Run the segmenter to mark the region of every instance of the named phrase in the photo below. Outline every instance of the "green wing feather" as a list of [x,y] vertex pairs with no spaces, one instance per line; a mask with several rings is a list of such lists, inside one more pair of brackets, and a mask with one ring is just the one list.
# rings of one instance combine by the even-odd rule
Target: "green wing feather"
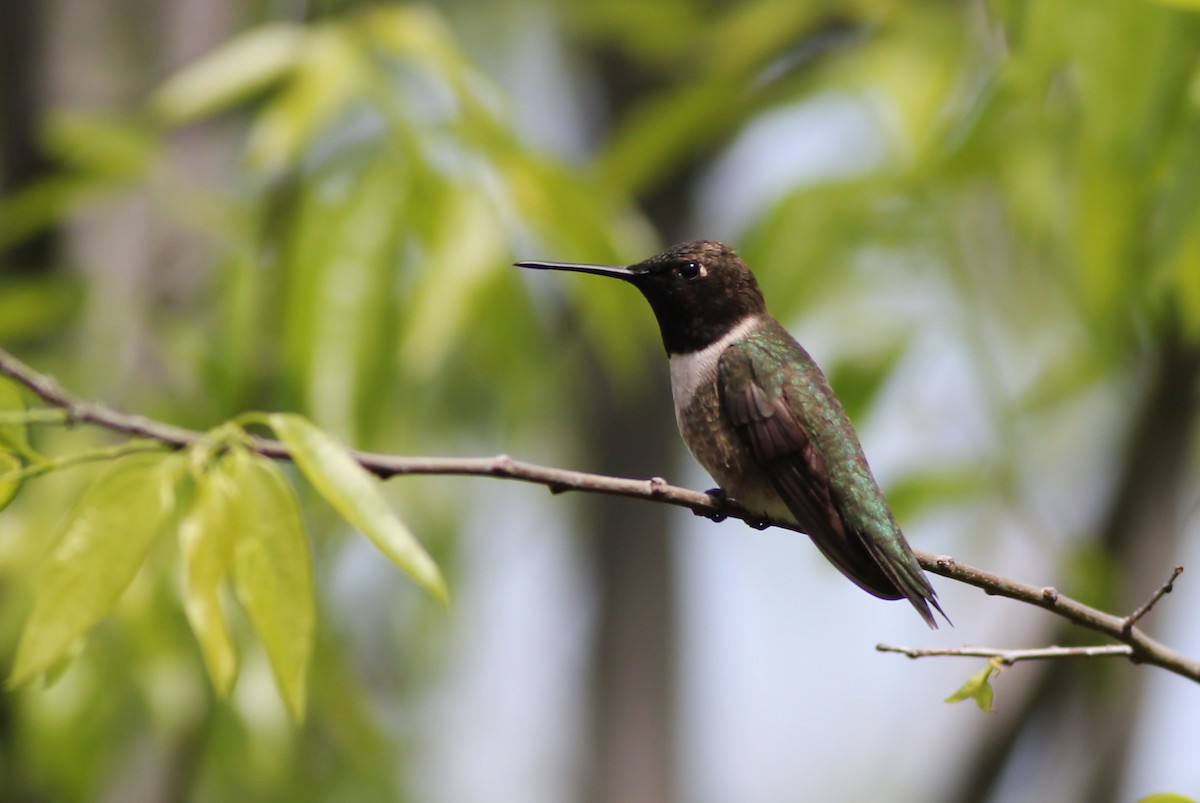
[[[906,598],[931,627],[938,627],[929,606],[943,614],[933,589],[899,529],[868,468],[847,416],[815,363],[781,328],[766,337],[754,336],[743,348],[727,350],[718,363],[722,405],[755,461],[769,479],[797,522],[831,563],[866,592],[885,599]],[[795,359],[797,348],[807,362],[797,370],[760,377],[753,366]],[[790,346],[788,354],[771,353],[779,342]],[[755,347],[769,352],[756,359]]]

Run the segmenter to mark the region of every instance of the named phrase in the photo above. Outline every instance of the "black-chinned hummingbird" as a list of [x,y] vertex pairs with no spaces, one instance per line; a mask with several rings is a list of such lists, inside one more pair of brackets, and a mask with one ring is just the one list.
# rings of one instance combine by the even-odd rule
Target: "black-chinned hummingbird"
[[677,424],[687,447],[727,494],[756,515],[794,522],[843,574],[864,590],[883,599],[907,599],[930,626],[937,628],[930,606],[944,616],[933,589],[910,548],[874,478],[849,419],[814,359],[768,312],[754,274],[730,247],[714,241],[691,241],[630,266],[528,261],[516,263],[518,267],[583,272],[618,278],[634,285],[647,299],[657,319],[668,358]]

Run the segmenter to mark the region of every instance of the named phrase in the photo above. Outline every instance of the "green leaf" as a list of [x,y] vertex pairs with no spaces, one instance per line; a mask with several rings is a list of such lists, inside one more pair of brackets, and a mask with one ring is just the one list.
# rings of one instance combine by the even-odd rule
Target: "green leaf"
[[235,533],[230,517],[231,502],[240,492],[227,470],[227,461],[222,461],[212,470],[199,476],[191,510],[181,523],[179,538],[185,562],[184,606],[187,617],[199,644],[207,669],[215,690],[220,697],[228,697],[237,672],[237,654],[221,601],[222,590],[233,565],[233,541]]
[[[655,95],[629,111],[617,124],[597,171],[606,181],[635,195],[663,179],[704,149],[715,148],[747,121],[764,101],[764,94],[769,85],[756,76],[811,32],[816,14],[808,4],[777,0],[740,5],[707,28],[717,46],[707,48],[704,59],[688,59],[690,68],[702,74]],[[696,37],[688,37],[689,52],[696,47]],[[737,48],[722,47],[722,43],[738,41]],[[655,53],[663,58],[661,42]]]
[[304,533],[298,504],[292,489],[277,464],[238,447],[225,460],[232,491],[226,497],[229,532],[237,534],[233,544],[233,576],[236,593],[265,647],[283,698],[295,722],[304,718],[307,671],[313,648],[316,616],[309,545]]
[[108,614],[143,563],[163,523],[174,508],[175,486],[184,462],[179,456],[134,455],[116,461],[93,481],[73,509],[37,589],[32,612],[23,629],[9,682],[14,687],[53,667],[95,623]]
[[447,77],[455,76],[472,65],[464,58],[443,15],[429,5],[378,6],[367,10],[356,18],[356,23],[375,45],[387,53],[422,63],[434,73]]
[[361,50],[353,37],[336,25],[320,25],[307,31],[288,84],[270,100],[256,117],[247,135],[245,160],[253,167],[268,172],[276,171],[295,161],[316,136],[369,85],[368,74]]
[[[14,453],[22,459],[31,459],[37,456],[30,446],[27,435],[27,427],[23,424],[0,424],[0,448]],[[23,412],[25,408],[24,402],[15,384],[9,379],[0,377],[0,412]]]
[[1200,220],[1200,215],[1197,215],[1189,233],[1184,237],[1178,248],[1178,252],[1171,261],[1170,269],[1174,275],[1170,291],[1180,316],[1185,333],[1192,342],[1200,340],[1200,228],[1196,227]]
[[[0,479],[6,473],[20,470],[26,460],[36,457],[28,442],[26,428],[24,424],[0,424]],[[21,412],[25,410],[24,404],[16,385],[9,379],[0,377],[0,412]],[[22,481],[18,479],[0,480],[0,510],[4,509],[15,497],[22,485]]]
[[1200,12],[1200,0],[1149,0],[1152,2],[1159,5],[1190,11]]
[[[700,148],[732,130],[746,117],[749,103],[741,85],[722,81],[710,81],[702,83],[691,83],[655,96],[631,109],[609,139],[596,171],[612,185],[634,196],[652,186],[675,170]],[[721,108],[722,114],[712,114],[713,108]]]
[[0,450],[0,512],[14,499],[22,485],[22,481],[18,479],[4,479],[4,475],[8,472],[20,471],[23,464],[17,456],[9,452]]
[[292,69],[302,54],[306,33],[303,26],[291,23],[274,23],[252,29],[238,36],[169,79],[155,94],[151,102],[152,109],[168,124],[183,124],[225,111],[279,80]]
[[152,136],[135,122],[90,113],[74,112],[56,112],[47,120],[43,137],[46,150],[68,167],[104,180],[116,182],[135,179],[145,173],[159,145]]
[[[39,342],[60,330],[63,320],[73,320],[79,309],[81,277],[49,275],[31,271],[29,275],[14,272],[4,278],[3,290],[0,294],[0,343]],[[17,233],[10,230],[9,205],[15,195],[21,195],[23,191],[16,191],[0,201],[0,250],[15,241],[8,235]]]
[[357,463],[343,446],[302,416],[277,413],[268,416],[270,426],[289,449],[296,464],[322,496],[349,522],[369,537],[379,549],[440,601],[447,602],[448,593],[440,570],[413,534],[393,513],[382,493],[378,481]]
[[[413,307],[406,324],[406,335],[401,349],[404,366],[419,376],[428,377],[446,357],[472,321],[471,310],[487,282],[501,270],[511,270],[505,261],[506,245],[499,219],[483,192],[456,186],[451,192],[441,216],[441,222],[425,258],[421,278],[413,293]],[[461,231],[472,231],[472,237],[461,237]]]
[[[397,259],[406,237],[413,237],[413,165],[381,153],[371,153],[356,165],[345,189],[335,194],[320,186],[298,194],[292,234],[282,252],[290,289],[282,308],[283,343],[281,356],[305,401],[305,408],[317,419],[352,441],[377,426],[382,412],[375,400],[389,388],[395,359],[394,333],[398,322],[412,317],[400,308],[416,290],[398,293],[397,271],[407,273]],[[429,190],[418,201],[421,210],[439,206]],[[255,320],[262,320],[261,308],[251,310]]]
[[0,199],[0,248],[6,248],[45,231],[66,217],[86,201],[101,196],[112,188],[110,183],[97,176],[53,173],[42,179],[33,181],[20,189]]
[[1178,793],[1156,793],[1144,797],[1138,800],[1137,803],[1196,803],[1195,799]]
[[990,663],[983,669],[972,675],[958,690],[944,701],[948,703],[958,702],[972,698],[983,712],[988,712],[992,711],[993,689],[990,683],[990,677],[999,670],[995,664]]

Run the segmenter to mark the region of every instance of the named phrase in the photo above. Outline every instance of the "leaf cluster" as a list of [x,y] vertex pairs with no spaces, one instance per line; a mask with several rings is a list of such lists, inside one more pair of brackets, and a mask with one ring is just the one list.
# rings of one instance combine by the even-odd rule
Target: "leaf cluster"
[[[215,691],[221,698],[230,695],[238,670],[236,641],[229,616],[230,589],[264,645],[282,697],[296,721],[303,718],[316,619],[311,552],[294,490],[278,463],[253,452],[253,438],[240,426],[231,422],[181,451],[149,453],[136,440],[89,484],[67,516],[37,588],[31,612],[23,628],[8,684],[15,687],[41,675],[58,676],[91,629],[111,612],[148,557],[156,541],[172,532],[178,539],[183,567],[182,595],[185,613],[197,640]],[[348,522],[368,536],[382,552],[441,602],[447,601],[446,587],[438,567],[386,503],[377,480],[356,463],[337,442],[303,417],[293,414],[247,415],[242,420],[269,426],[287,446],[302,474]],[[23,424],[13,415],[0,429],[0,460],[18,466],[0,474],[0,489],[19,489],[20,462],[29,452]],[[18,398],[8,382],[0,382],[0,410],[11,414]],[[89,460],[114,458],[113,449],[84,455]]]

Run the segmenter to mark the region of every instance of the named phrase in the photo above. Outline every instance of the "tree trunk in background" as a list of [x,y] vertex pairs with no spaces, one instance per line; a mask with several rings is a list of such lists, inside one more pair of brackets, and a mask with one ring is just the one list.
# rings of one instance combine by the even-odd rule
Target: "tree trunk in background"
[[[37,145],[37,128],[45,101],[41,76],[45,66],[45,7],[42,0],[9,0],[4,4],[3,21],[0,25],[0,195],[5,195],[37,179],[48,171],[49,163]],[[0,252],[0,277],[15,271],[30,272],[48,270],[54,261],[55,237],[52,231],[25,241],[5,252]]]
[[[600,599],[593,682],[593,757],[590,796],[591,803],[655,803],[672,799],[674,760],[673,734],[676,619],[672,540],[668,536],[671,511],[667,506],[639,504],[626,499],[596,497],[590,500],[593,551]],[[590,396],[596,401],[589,415],[590,451],[598,461],[594,469],[605,474],[642,476],[665,472],[673,460],[675,432],[664,381],[656,381],[636,395],[605,385]],[[631,295],[631,315],[646,312],[632,307],[639,300]]]
[[[1036,784],[1036,766],[1023,770],[1016,764],[1029,759],[1030,745],[1034,755],[1048,756],[1059,752],[1054,746],[1077,745],[1065,755],[1080,753],[1071,789],[1054,788],[1055,800],[1102,803],[1115,800],[1127,765],[1137,710],[1141,702],[1147,673],[1134,665],[1048,661],[1020,711],[1010,718],[1011,726],[990,736],[965,773],[963,786],[949,794],[948,800],[993,800],[1014,771]],[[1186,345],[1173,327],[1162,337],[1156,370],[1137,421],[1131,429],[1126,458],[1112,496],[1112,503],[1097,540],[1121,585],[1113,603],[1113,612],[1130,612],[1166,580],[1172,567],[1178,564],[1183,527],[1180,519],[1189,446],[1195,431],[1197,386],[1200,375],[1200,349]],[[1070,643],[1074,635],[1068,625],[1059,629],[1054,643]],[[1145,626],[1153,630],[1153,612]],[[1034,785],[1029,793],[1047,792]]]
[[[1122,582],[1118,611],[1132,611],[1166,580],[1171,568],[1179,563],[1184,528],[1181,514],[1191,493],[1186,487],[1189,449],[1195,434],[1197,391],[1200,386],[1200,350],[1194,345],[1185,345],[1178,329],[1172,326],[1161,344],[1157,377],[1132,437],[1119,494],[1115,496],[1101,538]],[[1149,674],[1129,666],[1130,681],[1096,702],[1081,698],[1077,702],[1083,714],[1081,733],[1094,737],[1089,783],[1084,787],[1081,800],[1096,803],[1114,800],[1128,763],[1133,731]],[[1152,612],[1144,627],[1154,628]],[[1087,687],[1076,687],[1079,696]]]
[[[664,803],[674,798],[677,749],[675,734],[676,654],[678,638],[677,593],[669,508],[659,505],[632,505],[626,500],[598,496],[593,534],[601,599],[593,694],[594,755],[590,803]],[[637,398],[606,385],[591,396],[596,405],[590,413],[591,452],[598,457],[598,472],[622,476],[666,475],[677,466],[681,450],[671,399],[665,356],[656,340],[651,346],[651,381]],[[706,154],[697,152],[671,175],[652,187],[638,201],[667,245],[687,231],[693,174]],[[599,54],[615,118],[654,85],[655,80],[615,54]],[[630,316],[651,314],[636,293],[630,293]]]

